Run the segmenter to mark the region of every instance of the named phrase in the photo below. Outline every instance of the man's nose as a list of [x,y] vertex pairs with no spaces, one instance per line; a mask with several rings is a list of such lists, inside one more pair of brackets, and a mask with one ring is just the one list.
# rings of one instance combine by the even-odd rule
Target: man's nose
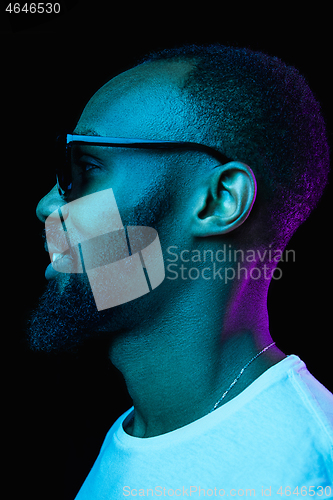
[[60,208],[66,204],[66,201],[61,197],[59,193],[56,184],[52,190],[44,197],[40,200],[37,206],[36,210],[36,214],[40,221],[44,223],[47,217],[52,213]]

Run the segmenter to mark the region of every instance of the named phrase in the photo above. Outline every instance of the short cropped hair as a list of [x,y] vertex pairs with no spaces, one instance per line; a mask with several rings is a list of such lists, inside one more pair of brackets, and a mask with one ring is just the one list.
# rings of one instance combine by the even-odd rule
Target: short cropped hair
[[245,48],[214,44],[209,46],[187,45],[149,54],[141,60],[139,64],[167,60],[181,61],[185,60],[194,62],[194,69],[190,71],[182,89],[191,103],[196,114],[204,125],[201,140],[205,143],[216,147],[228,157],[248,164],[254,172],[258,185],[258,210],[264,210],[267,223],[267,240],[281,249],[285,246],[294,232],[307,218],[318,202],[328,181],[329,163],[329,150],[324,121],[319,104],[305,79],[297,69],[284,63],[279,58]]

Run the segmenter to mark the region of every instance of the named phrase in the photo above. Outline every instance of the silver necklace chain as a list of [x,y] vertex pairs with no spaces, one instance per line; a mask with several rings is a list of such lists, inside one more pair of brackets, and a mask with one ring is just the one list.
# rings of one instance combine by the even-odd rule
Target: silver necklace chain
[[261,351],[254,356],[242,369],[238,375],[223,394],[220,399],[216,402],[210,413],[214,411],[218,406],[231,389],[237,382],[242,375],[246,368],[258,357],[266,351],[276,343],[274,342],[267,346]]

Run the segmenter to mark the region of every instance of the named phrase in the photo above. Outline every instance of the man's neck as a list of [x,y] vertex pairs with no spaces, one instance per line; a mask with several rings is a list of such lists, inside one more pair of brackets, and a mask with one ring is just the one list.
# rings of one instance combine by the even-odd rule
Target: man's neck
[[[188,424],[209,413],[224,392],[246,364],[266,346],[272,342],[268,329],[266,302],[260,313],[254,317],[253,310],[260,311],[257,302],[255,310],[248,299],[237,312],[235,302],[232,309],[232,322],[228,316],[228,311],[221,311],[215,316],[205,314],[207,305],[196,306],[194,315],[192,309],[174,306],[169,322],[167,317],[153,326],[151,331],[133,332],[128,336],[119,336],[113,340],[110,346],[110,358],[114,365],[122,372],[134,405],[134,420],[125,430],[130,434],[137,437],[151,437],[166,433]],[[264,353],[251,363],[224,399],[223,404],[235,397],[271,366],[286,356],[274,346]],[[243,323],[245,307],[253,314],[245,317],[246,328]]]

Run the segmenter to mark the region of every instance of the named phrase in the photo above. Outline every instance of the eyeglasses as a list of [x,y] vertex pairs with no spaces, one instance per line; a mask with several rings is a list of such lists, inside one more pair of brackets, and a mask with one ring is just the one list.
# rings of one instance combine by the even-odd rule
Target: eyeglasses
[[73,182],[72,178],[71,159],[71,148],[73,144],[81,145],[88,144],[92,146],[115,147],[139,149],[158,150],[182,150],[203,152],[216,159],[222,164],[226,164],[232,160],[227,157],[217,150],[211,147],[199,143],[182,141],[161,141],[140,139],[118,138],[82,135],[68,134],[59,135],[56,141],[56,175],[59,194],[63,197],[68,197],[71,191]]

